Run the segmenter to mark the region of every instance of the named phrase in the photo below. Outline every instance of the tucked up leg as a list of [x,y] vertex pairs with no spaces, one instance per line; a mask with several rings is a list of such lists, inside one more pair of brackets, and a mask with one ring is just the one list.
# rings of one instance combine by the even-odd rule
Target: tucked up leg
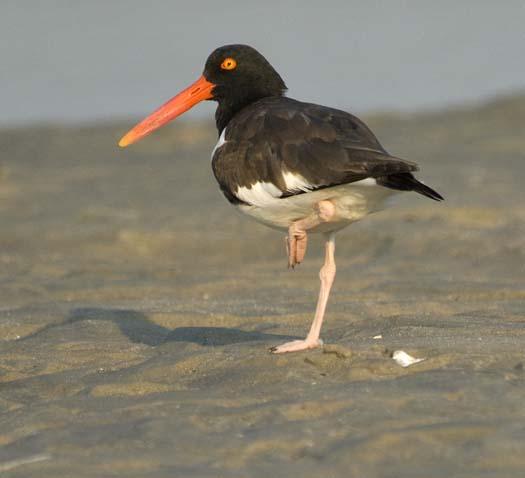
[[335,233],[326,234],[325,253],[325,260],[320,272],[320,276],[321,286],[315,316],[308,334],[304,340],[298,340],[290,342],[284,344],[270,349],[274,353],[283,353],[303,350],[319,347],[322,343],[319,337],[329,295],[336,274],[335,255]]
[[293,268],[304,260],[307,247],[307,231],[323,223],[332,221],[335,215],[335,206],[330,200],[323,200],[316,204],[315,208],[311,215],[295,222],[290,225],[287,240],[288,267]]

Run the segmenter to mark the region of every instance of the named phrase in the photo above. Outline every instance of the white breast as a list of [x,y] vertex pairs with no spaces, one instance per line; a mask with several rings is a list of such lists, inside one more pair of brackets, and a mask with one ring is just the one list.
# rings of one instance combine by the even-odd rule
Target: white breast
[[215,152],[227,142],[225,138],[226,132],[226,128],[224,128],[219,138],[217,143],[213,149],[211,155],[211,159],[213,159]]

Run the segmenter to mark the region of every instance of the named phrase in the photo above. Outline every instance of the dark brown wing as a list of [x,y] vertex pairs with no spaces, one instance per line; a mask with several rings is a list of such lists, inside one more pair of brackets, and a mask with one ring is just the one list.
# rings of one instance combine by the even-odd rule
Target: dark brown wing
[[[241,187],[249,188],[257,183],[272,183],[281,193],[279,198],[311,190],[358,181],[369,177],[379,178],[393,174],[409,173],[418,169],[416,164],[391,156],[387,153],[367,126],[357,118],[345,112],[322,106],[300,102],[284,97],[262,99],[240,111],[228,124],[225,135],[226,143],[216,150],[212,162],[215,176],[228,199],[235,201],[237,189]],[[298,181],[289,181],[290,173],[295,178],[301,178],[302,187],[297,187]]]

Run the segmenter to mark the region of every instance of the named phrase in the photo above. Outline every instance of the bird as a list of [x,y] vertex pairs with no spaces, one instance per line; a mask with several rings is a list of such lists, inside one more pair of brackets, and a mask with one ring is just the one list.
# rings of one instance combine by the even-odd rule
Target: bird
[[439,193],[416,179],[413,173],[419,169],[416,163],[393,156],[386,151],[366,124],[354,115],[338,109],[300,101],[286,96],[287,87],[279,74],[263,55],[250,45],[234,44],[217,48],[207,58],[202,75],[192,84],[141,121],[122,137],[118,146],[126,147],[171,121],[202,101],[209,100],[219,103],[214,116],[219,138],[211,154],[213,173],[224,196],[234,207],[262,224],[285,232],[288,267],[293,269],[304,260],[309,233],[321,233],[324,238],[324,262],[320,270],[320,290],[313,322],[306,337],[269,348],[275,354],[314,349],[323,345],[320,334],[330,291],[336,275],[335,250],[335,234],[350,224],[386,207],[389,196],[404,191],[413,191],[436,201],[444,200]]

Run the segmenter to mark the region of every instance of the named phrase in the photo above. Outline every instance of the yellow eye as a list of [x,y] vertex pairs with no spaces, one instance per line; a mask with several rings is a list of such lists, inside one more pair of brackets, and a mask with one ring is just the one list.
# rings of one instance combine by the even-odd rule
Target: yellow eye
[[232,58],[228,57],[220,64],[221,69],[226,70],[232,70],[236,68],[237,64],[236,60]]

